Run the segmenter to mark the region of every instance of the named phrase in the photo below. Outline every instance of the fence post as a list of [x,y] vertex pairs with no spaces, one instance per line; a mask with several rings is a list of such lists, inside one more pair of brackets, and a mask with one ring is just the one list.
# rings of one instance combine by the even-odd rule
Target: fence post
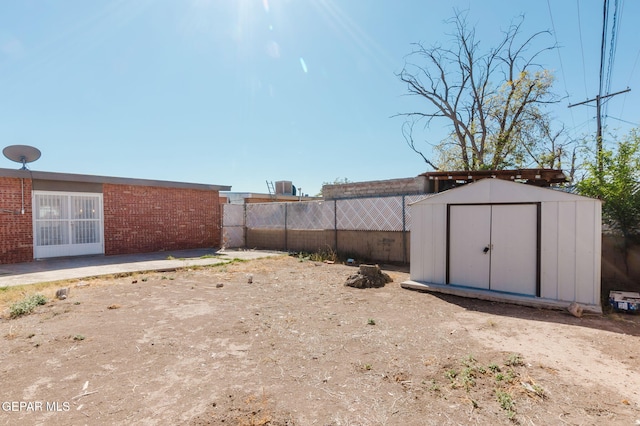
[[406,210],[405,195],[402,195],[401,201],[402,203],[402,232],[403,254],[403,263],[407,264],[407,250],[406,227]]
[[336,255],[338,252],[338,238],[337,217],[337,200],[334,199],[334,248]]
[[224,226],[224,205],[219,202],[217,203],[218,207],[218,228],[220,232],[219,237],[218,246],[221,248],[225,247],[224,246],[225,229]]
[[288,251],[288,244],[287,225],[288,203],[285,202],[284,205],[284,239],[285,251]]
[[247,224],[247,206],[246,202],[243,202],[243,222],[242,226],[243,234],[243,244],[244,248],[247,248],[247,235],[248,231]]

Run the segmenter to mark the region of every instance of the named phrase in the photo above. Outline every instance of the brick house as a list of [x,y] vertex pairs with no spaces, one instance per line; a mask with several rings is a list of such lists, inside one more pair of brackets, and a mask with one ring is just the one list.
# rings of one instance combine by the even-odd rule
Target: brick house
[[218,247],[221,243],[221,217],[219,191],[229,191],[229,186],[61,173],[0,169],[0,264],[26,262],[42,258],[100,254],[109,255],[198,248]]

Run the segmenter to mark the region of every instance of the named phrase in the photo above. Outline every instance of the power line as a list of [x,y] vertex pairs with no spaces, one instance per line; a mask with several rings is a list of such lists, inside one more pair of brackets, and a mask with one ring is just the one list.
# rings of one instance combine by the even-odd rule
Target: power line
[[[561,54],[560,52],[559,45],[552,12],[550,4],[550,0],[547,0],[547,4],[552,28],[555,41],[555,49],[557,52],[559,60],[561,73],[563,82],[565,87],[565,92],[568,99],[569,93],[567,85],[567,81]],[[571,109],[570,114],[572,123],[574,127],[576,127],[574,115]]]
[[602,100],[604,100],[623,93],[629,92],[632,89],[628,88],[625,90],[610,94],[604,95],[602,96],[598,95],[594,98],[579,103],[568,105],[569,108],[580,105],[586,104],[595,101],[597,110],[596,114],[597,125],[596,144],[597,160],[596,158],[597,165],[599,170],[602,170],[602,166],[600,153],[602,152],[602,131],[601,114],[601,110]]
[[612,21],[611,35],[610,42],[608,62],[608,66],[606,78],[605,88],[605,92],[609,92],[610,90],[613,71],[613,67],[614,63],[617,44],[617,35],[619,27],[618,22],[618,8],[619,0],[614,0],[614,11]]
[[[605,93],[609,93],[611,88],[611,84],[613,73],[613,69],[617,45],[617,37],[619,29],[619,15],[618,10],[619,0],[614,0],[614,8],[612,22],[610,43],[609,52],[607,71],[605,79]],[[605,123],[608,116],[608,102],[604,102],[604,114],[603,127],[606,127]]]
[[639,127],[640,125],[640,123],[636,123],[625,120],[618,118],[609,116],[608,118],[614,119],[614,120],[618,121],[635,126],[635,127]]
[[[599,171],[603,170],[601,155],[603,147],[602,132],[602,110],[603,100],[606,101],[607,99],[619,94],[629,92],[631,88],[618,92],[604,95],[603,92],[605,88],[605,78],[604,74],[606,50],[606,38],[609,19],[608,8],[608,0],[603,0],[603,17],[602,32],[600,52],[600,62],[599,85],[598,94],[595,98],[569,106],[569,108],[574,106],[581,105],[595,101],[596,103],[596,120],[597,124],[596,141],[596,159],[597,167]],[[615,41],[617,5],[617,0],[613,0],[616,2],[614,14],[614,19],[611,51],[615,53]],[[613,65],[613,58],[610,58],[610,63],[609,72]],[[608,80],[610,86],[610,74]]]
[[604,69],[606,49],[605,50],[606,42],[606,35],[608,23],[608,0],[603,0],[603,20],[601,41],[600,56],[599,86],[598,94],[598,98],[602,96],[604,87],[603,88],[604,80]]
[[[629,75],[628,84],[627,82],[627,87],[629,86],[632,78],[635,71],[636,66],[640,58],[640,48],[639,48],[631,71]],[[626,95],[623,99],[621,110],[621,115],[624,110],[627,97]]]
[[582,22],[581,17],[580,0],[576,0],[576,4],[577,12],[576,14],[578,23],[578,27],[580,46],[580,50],[582,62],[582,75],[583,79],[585,99],[589,97],[589,92],[587,82],[586,60],[585,57],[585,49],[583,37]]
[[631,81],[637,65],[639,61],[640,57],[640,48],[639,48],[633,65],[630,73],[628,81],[627,86],[629,85]]
[[602,100],[615,96],[619,94],[630,92],[631,90],[632,89],[628,88],[627,89],[614,93],[601,96],[597,96],[594,98],[577,103],[568,105],[569,108],[589,103],[598,100],[602,101]]
[[582,61],[583,71],[582,76],[583,74],[583,80],[585,91],[585,96],[588,96],[588,91],[586,77],[586,65],[584,51],[584,43],[582,38],[582,34],[581,19],[579,1],[581,0],[576,0],[577,10],[578,24],[579,32],[580,46]]

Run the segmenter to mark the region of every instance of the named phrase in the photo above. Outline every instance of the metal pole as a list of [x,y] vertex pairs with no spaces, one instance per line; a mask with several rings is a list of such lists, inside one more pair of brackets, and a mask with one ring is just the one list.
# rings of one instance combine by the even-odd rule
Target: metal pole
[[407,264],[407,249],[406,228],[406,220],[405,195],[403,195],[401,199],[402,205],[402,226],[403,248],[403,263]]
[[601,106],[600,95],[596,96],[597,122],[596,145],[596,154],[597,156],[596,161],[597,167],[599,172],[602,172],[603,168],[602,161],[602,139],[601,116]]
[[334,200],[334,237],[335,243],[334,241],[335,248],[335,252],[338,253],[338,238],[337,219],[337,200]]
[[288,251],[288,244],[287,225],[287,215],[288,211],[287,207],[288,203],[284,203],[285,212],[284,217],[284,239],[285,251]]
[[247,236],[248,232],[247,223],[247,208],[246,199],[243,203],[243,242],[244,248],[247,248]]
[[601,108],[602,100],[608,98],[624,93],[631,91],[628,87],[627,89],[617,92],[603,96],[599,95],[592,99],[587,100],[579,103],[571,104],[568,106],[569,108],[580,105],[586,104],[591,102],[596,101],[596,106],[597,112],[596,116],[597,122],[596,145],[596,162],[598,171],[602,172],[603,168],[601,161],[601,157],[603,145],[602,140],[601,112]]

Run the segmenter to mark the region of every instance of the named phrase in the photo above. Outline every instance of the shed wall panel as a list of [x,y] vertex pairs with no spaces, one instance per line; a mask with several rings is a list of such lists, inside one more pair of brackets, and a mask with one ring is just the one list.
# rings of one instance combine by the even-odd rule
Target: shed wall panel
[[412,220],[412,232],[420,236],[420,238],[412,238],[412,242],[410,248],[410,258],[415,260],[410,263],[410,274],[417,277],[421,280],[425,280],[425,267],[429,267],[429,259],[430,253],[426,246],[427,244],[429,232],[425,223],[429,218],[427,217],[432,206],[426,205],[409,207]]
[[575,203],[572,202],[558,203],[558,256],[559,260],[558,269],[558,300],[575,300],[576,264],[576,225],[575,220],[576,214],[575,207]]
[[592,224],[595,237],[595,241],[593,257],[593,261],[595,266],[594,271],[594,289],[596,301],[601,303],[602,282],[602,210],[602,205],[599,201],[593,204],[595,215],[594,223]]
[[433,242],[433,262],[431,278],[433,283],[440,283],[444,284],[446,279],[446,205],[440,205],[438,206],[433,206],[433,210],[431,226],[434,231],[432,236]]
[[558,203],[552,202],[547,203],[542,203],[541,232],[541,297],[545,298],[554,299],[558,299],[558,259],[559,243],[558,234],[559,228],[558,223]]
[[594,257],[595,236],[591,225],[595,219],[595,214],[594,210],[591,206],[584,203],[576,203],[576,228],[581,232],[577,232],[576,239],[576,301],[580,303],[595,303],[597,298],[594,292],[595,264],[593,261]]
[[442,284],[445,284],[446,262],[446,207],[442,205],[432,205],[427,204],[411,206],[412,224],[411,235],[416,234],[422,237],[411,239],[411,259],[419,259],[410,263],[411,276],[420,281]]

